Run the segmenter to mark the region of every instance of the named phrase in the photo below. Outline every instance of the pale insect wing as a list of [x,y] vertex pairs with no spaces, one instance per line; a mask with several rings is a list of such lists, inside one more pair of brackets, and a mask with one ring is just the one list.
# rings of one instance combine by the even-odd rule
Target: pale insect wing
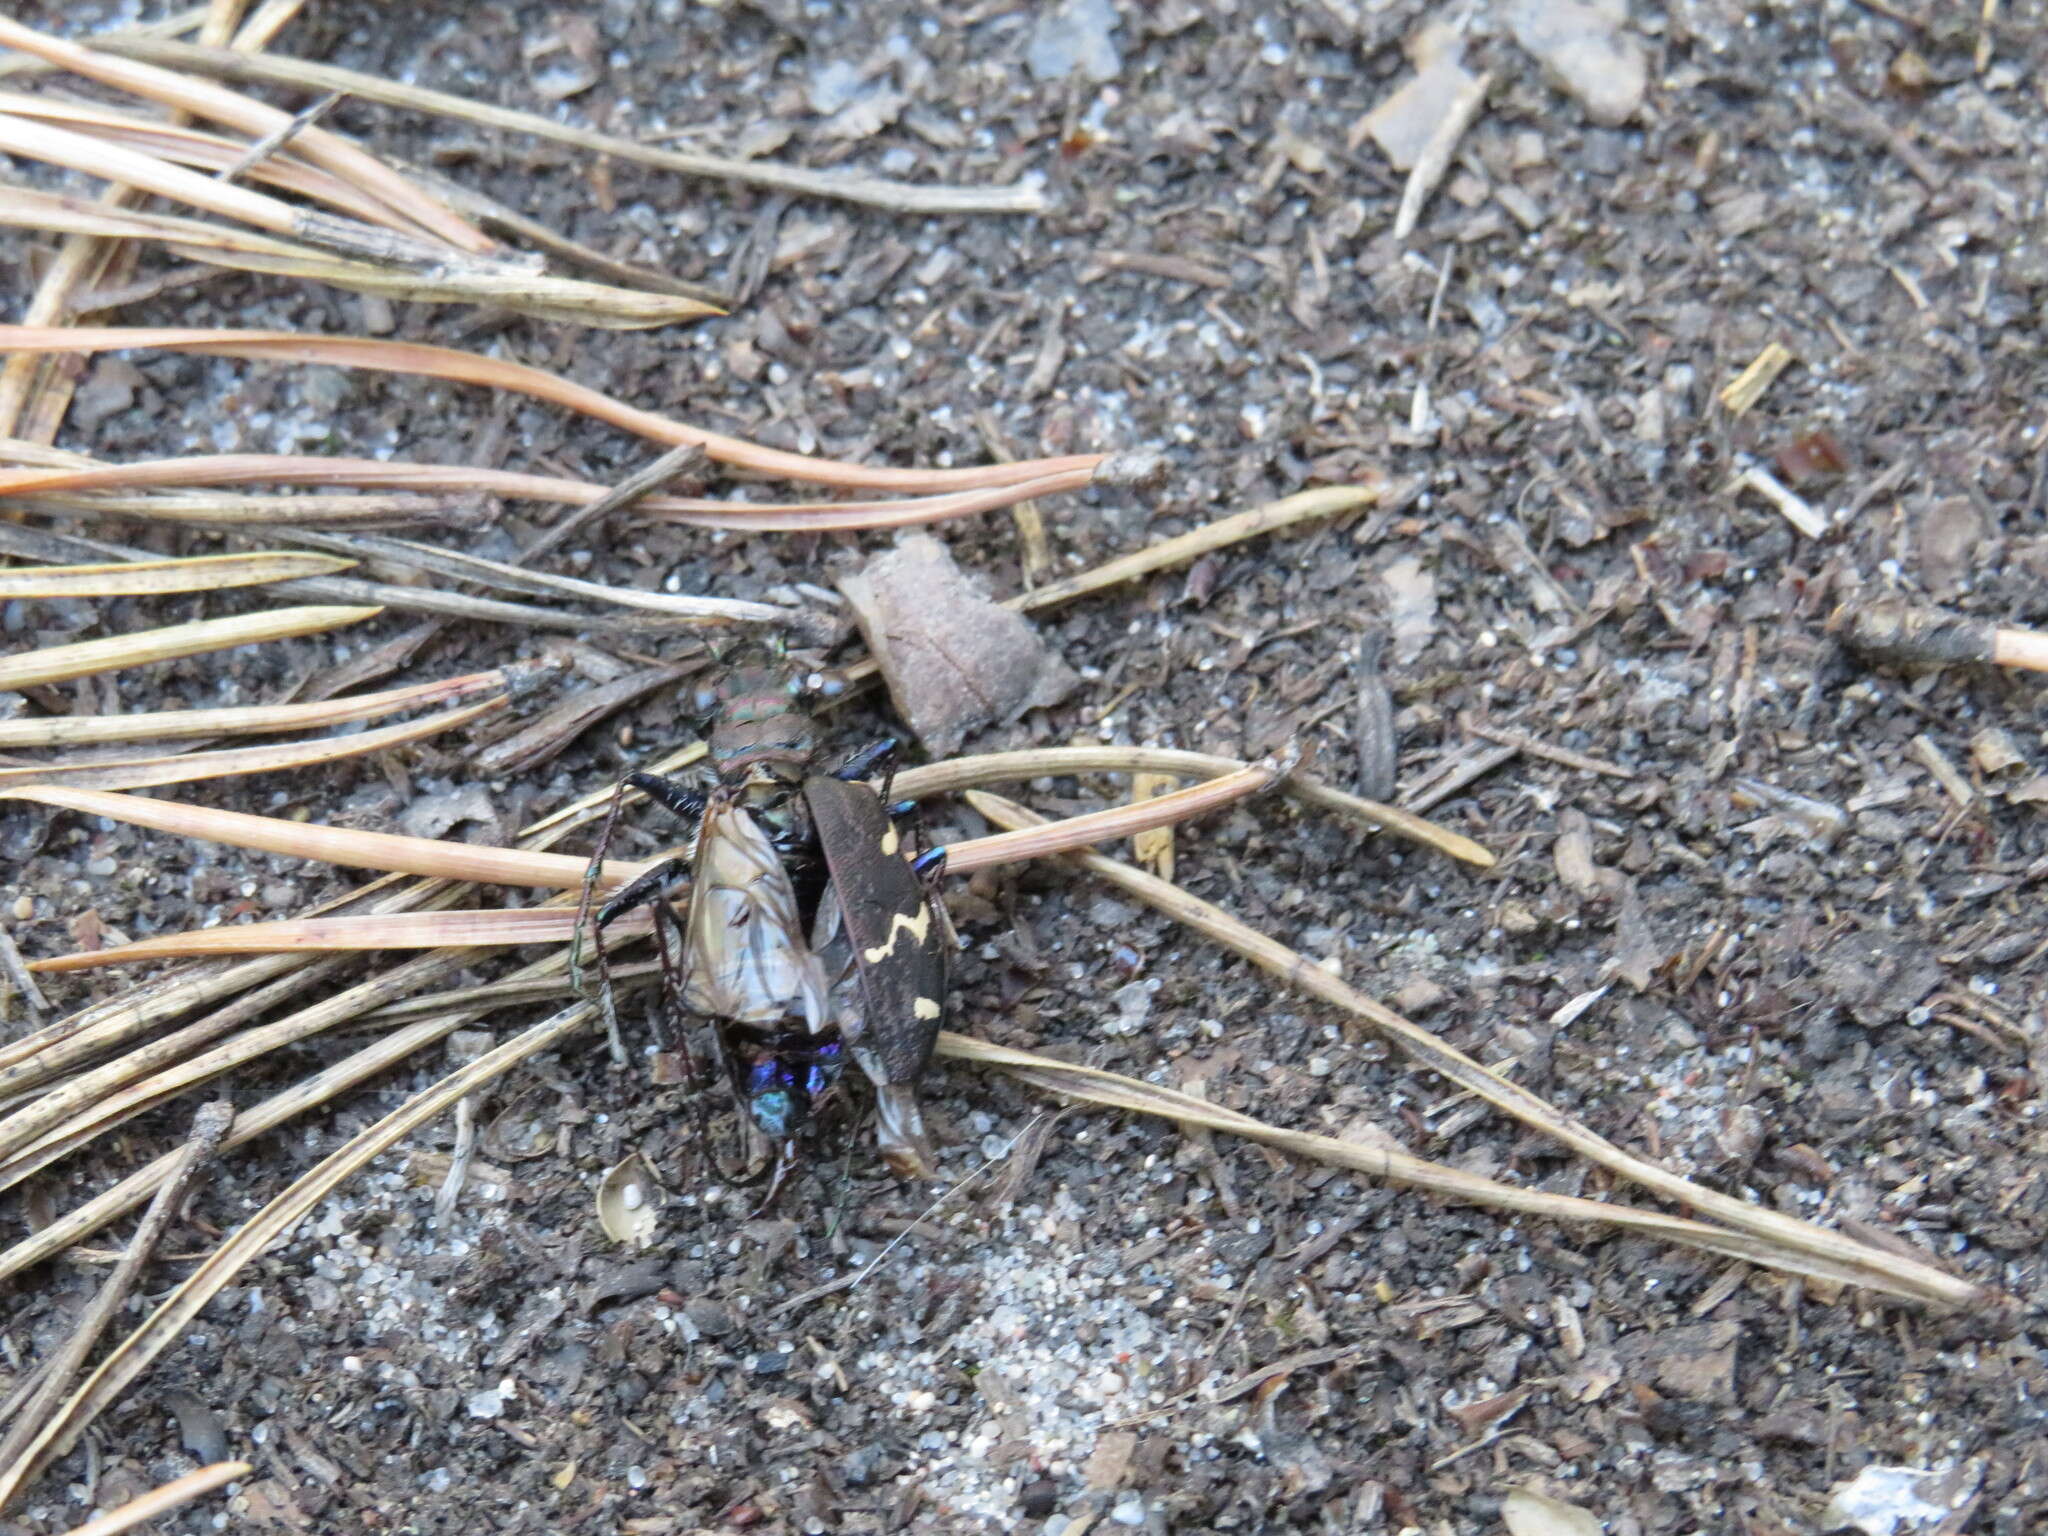
[[750,1025],[773,1023],[792,1013],[802,1016],[813,1034],[823,1028],[829,1011],[823,966],[804,941],[795,893],[776,849],[748,812],[728,802],[716,799],[707,807],[696,851],[688,929],[691,964],[684,1002],[695,1012]]

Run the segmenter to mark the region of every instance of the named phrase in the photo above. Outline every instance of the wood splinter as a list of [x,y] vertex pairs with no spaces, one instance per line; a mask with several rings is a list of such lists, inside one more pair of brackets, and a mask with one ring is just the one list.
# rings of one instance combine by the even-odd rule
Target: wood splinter
[[1902,597],[1884,597],[1868,603],[1843,603],[1828,619],[1826,628],[1847,646],[1869,660],[1918,668],[1976,662],[2048,672],[2048,633],[2002,625],[1935,607],[1915,604]]

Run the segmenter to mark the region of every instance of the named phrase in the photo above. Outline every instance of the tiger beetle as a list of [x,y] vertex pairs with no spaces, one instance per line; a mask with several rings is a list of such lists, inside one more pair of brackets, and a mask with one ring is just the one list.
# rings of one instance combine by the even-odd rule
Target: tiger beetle
[[[740,1105],[777,1150],[765,1209],[795,1164],[800,1136],[834,1094],[849,1054],[875,1087],[881,1155],[902,1178],[929,1178],[935,1173],[916,1092],[944,1018],[951,929],[936,894],[945,850],[907,857],[899,827],[915,807],[886,801],[898,746],[892,737],[872,744],[835,769],[819,771],[817,729],[803,701],[833,691],[818,674],[797,678],[754,666],[696,691],[692,703],[711,720],[707,753],[715,778],[707,789],[639,771],[623,779],[592,859],[592,879],[606,854],[626,787],[638,788],[695,831],[691,852],[654,865],[610,897],[596,912],[595,933],[602,989],[610,995],[601,931],[625,912],[650,906],[664,981],[659,1028],[663,1048],[689,1061],[682,1016],[708,1017],[722,1066]],[[687,887],[687,914],[679,920],[671,903]],[[866,781],[878,773],[885,783],[880,794]]]

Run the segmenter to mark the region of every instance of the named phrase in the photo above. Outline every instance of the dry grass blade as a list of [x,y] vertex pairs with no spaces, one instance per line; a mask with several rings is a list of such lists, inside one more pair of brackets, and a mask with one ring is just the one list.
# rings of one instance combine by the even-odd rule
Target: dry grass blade
[[[322,826],[94,790],[29,785],[0,792],[0,800],[19,799],[65,808],[176,834],[341,866],[456,880],[568,890],[580,889],[589,862],[582,858]],[[602,873],[606,884],[629,880],[645,866],[608,860]]]
[[92,598],[206,591],[265,584],[300,577],[333,573],[353,567],[355,561],[322,554],[274,551],[137,562],[0,571],[0,599]]
[[[9,1188],[96,1135],[189,1084],[159,1076],[213,1042],[236,1032],[272,1009],[338,977],[347,961],[332,957],[296,967],[179,1028],[119,1052],[67,1077],[62,1074],[82,1056],[81,1050],[60,1050],[32,1060],[9,1076],[48,1085],[0,1119],[0,1188]],[[418,905],[401,898],[390,907]],[[128,1090],[145,1081],[152,1085],[137,1092]]]
[[186,623],[133,634],[45,648],[0,660],[0,689],[15,689],[68,680],[85,675],[249,644],[315,633],[360,622],[382,611],[379,607],[326,605],[285,608],[247,615]]
[[353,697],[309,703],[196,710],[176,710],[105,716],[77,715],[0,721],[0,750],[228,735],[261,734],[334,726],[511,686],[524,668],[515,666]]
[[[109,949],[50,958],[32,963],[32,972],[65,972],[105,965],[194,956],[316,951],[344,952],[437,949],[450,946],[495,947],[567,942],[574,937],[576,912],[545,908],[442,911],[427,915],[351,916],[291,919],[220,927],[157,936]],[[628,936],[652,931],[652,918],[645,911],[623,915],[606,930],[607,935]]]
[[[1242,770],[1246,765],[1236,759],[1175,749],[1106,745],[1047,748],[967,757],[902,771],[895,782],[900,793],[916,798],[994,783],[1087,772],[1154,773],[1206,779]],[[1491,868],[1497,861],[1491,852],[1473,840],[1396,807],[1362,799],[1297,772],[1286,777],[1282,791],[1304,802],[1340,813],[1367,826],[1436,850],[1478,868]]]
[[1107,456],[1086,455],[948,470],[923,470],[842,464],[775,449],[695,427],[634,406],[546,371],[453,349],[360,337],[323,337],[284,332],[159,328],[0,326],[0,352],[94,352],[131,348],[155,348],[274,361],[366,368],[484,386],[532,396],[670,446],[696,445],[714,462],[806,483],[917,494],[1010,485],[1083,468],[1092,472]]
[[49,1160],[42,1151],[67,1152],[153,1106],[270,1053],[325,1032],[455,972],[483,957],[481,950],[442,950],[410,960],[271,1022],[239,1031],[202,1051],[191,1051],[191,1040],[154,1042],[42,1095],[8,1117],[4,1125],[5,1183],[12,1184]]
[[[410,1057],[414,1052],[484,1015],[494,1003],[472,1006],[468,995],[480,989],[465,988],[427,998],[432,1017],[379,1037],[363,1049],[240,1113],[223,1147],[231,1149],[268,1132]],[[170,1157],[162,1157],[0,1254],[0,1278],[40,1263],[147,1200],[168,1173]],[[458,951],[452,956],[427,956],[323,1004],[319,1029],[374,1017],[403,1000],[402,994],[475,960],[474,951]],[[546,983],[559,992],[566,969],[566,950],[514,971],[505,984],[513,987]],[[164,1062],[175,1061],[190,1045],[167,1039],[147,1047],[151,1064],[137,1071],[124,1071],[119,1061],[104,1069],[108,1086],[128,1081]],[[18,1128],[23,1134],[41,1127],[44,1142],[71,1139],[83,1116],[62,1124],[39,1106],[35,1123]],[[271,1004],[245,1000],[222,1012],[241,1020],[260,1015]],[[277,956],[235,968],[240,970],[302,963],[297,956]],[[338,961],[321,961],[305,968],[308,976],[325,975]],[[95,1102],[99,1089],[88,1096],[83,1088],[70,1096],[77,1105]],[[404,890],[394,899],[417,902],[421,892]],[[446,888],[427,887],[437,900],[450,894]],[[276,991],[293,977],[275,981],[266,991]],[[263,1048],[272,1049],[281,1042],[273,1035]],[[130,1103],[144,1100],[147,1094],[130,1094]],[[21,1144],[21,1135],[10,1135],[9,1145]]]
[[[34,55],[56,66],[259,138],[290,127],[292,115],[221,87],[148,64],[113,57],[0,17],[0,43]],[[295,135],[294,152],[369,193],[399,217],[458,250],[481,256],[495,249],[487,237],[372,156],[327,130],[307,127]]]
[[29,783],[100,790],[127,790],[306,767],[399,747],[462,726],[505,707],[508,700],[501,696],[407,723],[354,734],[290,743],[177,754],[72,767],[53,765],[0,769],[0,785]]
[[[1631,1154],[1551,1107],[1535,1094],[1491,1072],[1428,1031],[1359,992],[1297,952],[1175,886],[1097,853],[1067,855],[1092,873],[1242,955],[1287,984],[1325,1000],[1374,1026],[1421,1064],[1619,1176],[1736,1229],[1814,1259],[1835,1263],[1869,1263],[1872,1250],[1821,1227],[1716,1192]],[[1928,1263],[1885,1257],[1885,1272],[1929,1299],[1960,1307],[1983,1303],[1982,1290]],[[1032,826],[1043,820],[1021,807],[975,790],[966,797],[992,823],[1006,827]]]
[[205,1495],[252,1475],[253,1465],[242,1461],[226,1461],[205,1466],[146,1492],[72,1530],[67,1536],[116,1536],[171,1513]]
[[310,1214],[327,1196],[379,1154],[523,1060],[562,1041],[596,1017],[595,1005],[579,1002],[475,1060],[411,1100],[339,1149],[262,1209],[203,1262],[133,1333],[121,1342],[49,1422],[42,1437],[45,1444],[68,1442],[117,1398],[183,1331],[236,1274]]
[[100,40],[105,51],[237,80],[266,82],[319,92],[338,91],[364,100],[556,140],[590,152],[692,175],[919,215],[974,213],[1038,213],[1046,206],[1043,193],[1034,185],[980,188],[910,184],[858,173],[813,171],[759,160],[736,160],[651,146],[629,138],[595,132],[547,118],[334,66],[286,57],[247,55],[130,33]]
[[1781,1271],[1874,1289],[1907,1299],[1940,1302],[1950,1298],[1929,1294],[1907,1267],[1881,1251],[1845,1242],[1842,1254],[1815,1256],[1708,1224],[1578,1197],[1562,1196],[1503,1183],[1393,1149],[1283,1128],[1156,1085],[943,1031],[937,1050],[941,1056],[1001,1068],[1045,1091],[1101,1105],[1162,1117],[1202,1130],[1222,1132],[1258,1141],[1287,1153],[1456,1200],[1541,1219],[1618,1228],[1638,1235],[1729,1256]]

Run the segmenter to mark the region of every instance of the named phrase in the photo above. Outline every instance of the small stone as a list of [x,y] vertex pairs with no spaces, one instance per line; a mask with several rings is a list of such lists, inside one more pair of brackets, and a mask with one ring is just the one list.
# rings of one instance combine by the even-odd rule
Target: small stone
[[1099,84],[1117,77],[1122,62],[1112,36],[1119,20],[1111,0],[1068,0],[1041,13],[1027,46],[1027,64],[1035,78],[1046,81],[1062,79],[1076,72]]
[[1025,1485],[1019,1492],[1019,1513],[1023,1518],[1035,1520],[1048,1518],[1057,1506],[1058,1486],[1052,1480],[1041,1478]]

